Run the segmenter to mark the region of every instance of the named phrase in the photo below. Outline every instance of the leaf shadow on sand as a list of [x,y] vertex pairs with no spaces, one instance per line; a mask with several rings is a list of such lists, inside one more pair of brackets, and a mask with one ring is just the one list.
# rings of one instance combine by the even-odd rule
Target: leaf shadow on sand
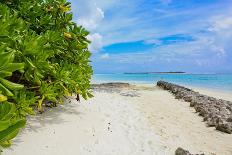
[[50,108],[46,108],[46,110],[45,112],[41,114],[37,114],[34,116],[29,116],[27,120],[27,124],[24,129],[22,129],[20,133],[13,141],[12,147],[11,147],[7,149],[13,150],[14,146],[18,146],[23,142],[22,137],[22,135],[33,132],[40,132],[41,129],[46,127],[52,124],[61,124],[69,122],[63,118],[62,115],[80,115],[84,114],[79,111],[78,110],[81,103],[76,101],[76,99],[72,97],[65,99],[64,100],[64,104],[62,105],[57,105],[57,107]]

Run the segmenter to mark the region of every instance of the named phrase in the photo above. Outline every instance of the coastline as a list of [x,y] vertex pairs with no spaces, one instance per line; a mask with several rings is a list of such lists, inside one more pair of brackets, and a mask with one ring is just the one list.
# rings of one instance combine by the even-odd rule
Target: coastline
[[[195,89],[197,91],[203,91],[207,93],[208,91],[211,92],[221,92],[223,94],[232,94],[232,90],[221,88],[210,87],[197,85],[192,85],[184,83],[178,82],[170,82],[172,83],[187,87],[193,89]],[[107,83],[114,82],[119,83],[117,82],[129,83],[133,85],[137,85],[152,86],[156,86],[157,81],[151,82],[153,83],[146,81],[135,81],[119,80],[113,80],[115,81],[109,80],[98,80],[94,81],[93,79],[92,84],[96,84]]]
[[[81,99],[80,103],[73,98],[66,99],[65,106],[60,105],[56,108],[50,109],[43,114],[30,118],[29,122],[26,127],[14,141],[12,147],[2,153],[7,155],[22,154],[26,155],[32,154],[36,155],[43,154],[104,154],[133,154],[138,155],[142,154],[173,155],[175,151],[178,147],[182,147],[188,150],[192,153],[204,153],[207,155],[219,154],[228,155],[232,155],[232,145],[231,147],[232,136],[213,129],[215,128],[207,127],[202,118],[196,114],[194,109],[189,107],[189,103],[175,99],[173,95],[155,86],[155,84],[133,84],[128,87],[123,87],[99,88],[93,89],[95,97],[87,101]],[[202,93],[208,95],[212,94],[232,100],[232,96],[228,96],[228,94],[223,92],[205,89],[203,93],[202,88],[192,88]]]
[[122,82],[136,84],[152,84],[156,85],[158,81],[162,80],[180,85],[188,87],[204,88],[206,89],[218,91],[223,91],[228,92],[232,94],[232,74],[122,74],[119,73],[115,74],[94,74],[92,78],[92,83],[97,83],[118,82]]

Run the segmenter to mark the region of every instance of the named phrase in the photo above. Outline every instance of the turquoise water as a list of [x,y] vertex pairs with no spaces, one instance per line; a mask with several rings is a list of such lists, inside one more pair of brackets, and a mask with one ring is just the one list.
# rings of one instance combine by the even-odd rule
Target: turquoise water
[[92,83],[113,82],[127,82],[136,83],[151,84],[155,84],[157,81],[162,80],[175,83],[180,84],[205,88],[219,89],[221,90],[232,91],[232,74],[94,74],[93,78],[92,79]]

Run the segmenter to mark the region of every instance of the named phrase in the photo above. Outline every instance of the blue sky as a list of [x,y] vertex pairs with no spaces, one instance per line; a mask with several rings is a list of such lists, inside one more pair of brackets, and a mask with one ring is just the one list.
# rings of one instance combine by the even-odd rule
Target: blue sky
[[72,4],[72,9],[74,16],[74,21],[88,29],[91,33],[88,37],[92,42],[89,48],[92,53],[92,65],[95,73],[111,73],[134,72],[165,71],[185,71],[191,73],[232,73],[232,0],[97,0],[71,0]]

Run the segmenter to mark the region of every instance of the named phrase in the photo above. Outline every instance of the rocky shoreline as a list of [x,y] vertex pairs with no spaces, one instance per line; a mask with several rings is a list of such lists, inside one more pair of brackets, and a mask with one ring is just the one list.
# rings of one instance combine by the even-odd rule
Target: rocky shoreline
[[156,85],[163,89],[169,91],[174,95],[176,99],[182,99],[187,102],[190,102],[190,106],[195,108],[196,112],[198,112],[200,116],[202,116],[209,127],[214,127],[218,130],[229,134],[232,134],[232,102],[220,99],[216,99],[216,98],[201,94],[190,89],[185,87],[170,83],[163,81],[158,81]]

